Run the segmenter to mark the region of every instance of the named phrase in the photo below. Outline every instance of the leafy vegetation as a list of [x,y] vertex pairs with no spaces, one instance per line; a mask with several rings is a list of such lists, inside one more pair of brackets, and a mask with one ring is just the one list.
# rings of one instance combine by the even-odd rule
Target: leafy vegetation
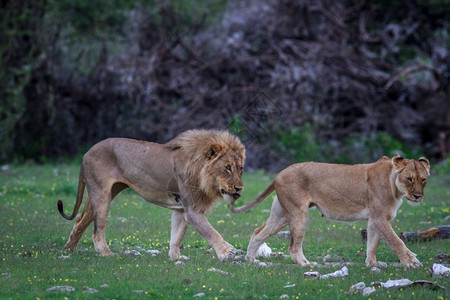
[[[271,258],[262,260],[274,263],[267,268],[246,263],[220,262],[207,244],[190,226],[183,241],[184,247],[182,254],[191,258],[178,267],[168,260],[168,252],[171,211],[147,203],[131,191],[125,191],[112,202],[106,235],[111,249],[120,255],[116,257],[100,257],[96,255],[91,238],[92,226],[87,230],[78,247],[78,252],[72,254],[62,250],[74,223],[61,218],[56,207],[56,199],[63,199],[67,210],[71,210],[75,199],[79,165],[75,163],[52,164],[43,165],[13,165],[0,172],[0,298],[41,299],[45,298],[110,299],[133,299],[148,298],[167,299],[190,298],[199,293],[205,293],[205,299],[277,299],[286,293],[292,299],[360,299],[362,294],[348,295],[349,286],[359,282],[385,281],[391,279],[430,280],[447,287],[447,291],[436,291],[419,288],[399,290],[379,290],[371,299],[445,299],[449,297],[448,278],[429,278],[428,271],[435,261],[434,255],[450,252],[449,240],[409,243],[408,247],[418,255],[422,265],[413,271],[391,265],[398,259],[386,244],[381,243],[377,258],[388,263],[388,267],[379,273],[372,272],[364,264],[365,255],[358,255],[366,250],[360,236],[360,229],[366,226],[365,222],[342,223],[323,219],[316,210],[311,210],[304,245],[305,256],[311,261],[321,262],[326,255],[331,255],[334,261],[350,261],[348,277],[322,280],[304,278],[303,273],[312,269],[295,266],[290,258]],[[444,173],[430,176],[425,199],[418,207],[403,204],[392,226],[396,232],[422,230],[440,224],[442,219],[450,214],[448,203],[450,174]],[[231,214],[227,204],[222,202],[216,206],[208,217],[213,226],[231,243],[237,248],[246,249],[250,237],[254,229],[262,225],[268,217],[271,201],[267,199],[248,213],[237,215]],[[247,203],[256,197],[270,181],[273,175],[260,172],[244,175],[245,192],[239,203]],[[276,237],[268,239],[269,246],[276,252],[281,251],[287,254],[289,240]],[[46,289],[57,285],[67,285],[76,288],[75,292],[46,292]],[[143,256],[127,256],[122,253],[128,249],[139,250]],[[341,267],[325,267],[316,270],[322,273],[332,272]],[[153,257],[143,252],[150,249],[158,250],[163,253]],[[91,294],[82,292],[85,286],[96,289],[99,293]],[[211,267],[227,272],[229,275],[208,271]],[[99,288],[106,283],[108,288]]]

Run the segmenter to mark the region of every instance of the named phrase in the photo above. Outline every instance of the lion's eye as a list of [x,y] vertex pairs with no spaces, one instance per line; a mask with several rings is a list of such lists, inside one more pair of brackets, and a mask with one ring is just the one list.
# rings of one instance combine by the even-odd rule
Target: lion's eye
[[410,177],[406,179],[411,183],[412,183],[412,178]]
[[227,165],[226,168],[226,170],[231,172],[232,168],[230,165]]

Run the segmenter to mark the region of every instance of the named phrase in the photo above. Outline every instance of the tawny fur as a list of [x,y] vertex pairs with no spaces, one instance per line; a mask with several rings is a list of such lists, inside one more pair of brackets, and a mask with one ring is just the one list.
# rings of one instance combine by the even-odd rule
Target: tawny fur
[[237,212],[243,212],[254,206],[276,189],[277,196],[273,202],[270,216],[264,225],[254,231],[248,247],[246,260],[255,261],[256,252],[261,244],[269,237],[275,234],[288,224],[291,235],[291,243],[289,249],[292,259],[301,266],[312,265],[303,255],[302,244],[308,220],[308,208],[316,206],[325,218],[345,221],[368,220],[368,235],[366,265],[375,267],[378,263],[375,255],[380,239],[384,240],[397,255],[401,263],[407,267],[416,267],[419,263],[415,254],[410,251],[398,237],[393,230],[390,223],[395,217],[404,195],[412,203],[418,203],[422,201],[427,178],[430,173],[430,164],[426,158],[421,158],[417,161],[405,159],[397,155],[392,158],[384,157],[371,164],[345,165],[318,163],[305,163],[295,164],[280,172],[273,181],[260,196],[251,203],[243,207],[231,210]]
[[77,219],[65,248],[74,251],[83,233],[90,224],[94,221],[94,232],[92,236],[96,250],[103,255],[113,254],[106,243],[105,230],[110,202],[124,189],[131,188],[149,202],[174,210],[172,217],[172,224],[169,257],[173,259],[179,259],[181,242],[189,223],[209,242],[221,260],[231,259],[236,251],[210,224],[204,215],[218,199],[223,198],[229,200],[238,198],[243,188],[241,177],[245,158],[245,149],[238,138],[226,131],[214,130],[189,130],[181,134],[166,144],[160,144],[121,138],[107,139],[93,146],[84,156],[80,171],[78,192],[75,207],[71,216],[64,215],[62,201],[58,200],[58,209],[65,218],[71,220],[76,216],[82,201],[85,185],[88,193],[82,214]]

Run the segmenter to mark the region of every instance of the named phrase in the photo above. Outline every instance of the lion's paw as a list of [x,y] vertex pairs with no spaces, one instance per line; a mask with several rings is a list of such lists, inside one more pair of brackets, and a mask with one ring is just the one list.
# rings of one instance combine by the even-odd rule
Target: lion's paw
[[408,250],[405,256],[407,256],[402,258],[404,259],[400,259],[401,262],[405,267],[407,269],[415,268],[420,266],[420,261],[415,257],[418,256],[414,253]]
[[226,254],[218,258],[222,261],[229,261],[234,259],[238,251],[236,248],[232,247],[228,252],[228,254]]

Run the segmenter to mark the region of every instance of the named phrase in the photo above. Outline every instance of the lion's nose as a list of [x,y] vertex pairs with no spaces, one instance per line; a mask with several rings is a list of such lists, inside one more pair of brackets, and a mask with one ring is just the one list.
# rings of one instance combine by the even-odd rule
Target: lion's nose
[[422,197],[422,195],[419,195],[413,194],[413,196],[415,199],[416,201],[417,199]]
[[243,187],[236,187],[235,185],[235,190],[237,194],[239,192],[242,191]]

